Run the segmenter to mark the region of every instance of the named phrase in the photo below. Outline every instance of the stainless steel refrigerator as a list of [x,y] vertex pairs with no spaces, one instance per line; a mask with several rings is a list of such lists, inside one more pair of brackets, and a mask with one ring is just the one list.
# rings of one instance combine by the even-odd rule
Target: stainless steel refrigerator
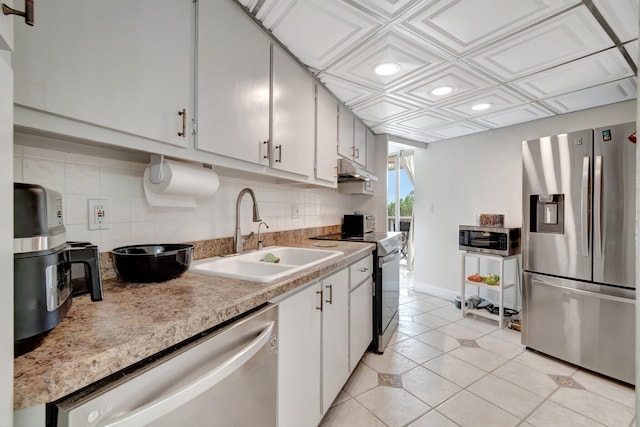
[[523,278],[522,343],[527,347],[628,383],[635,384],[635,254],[636,166],[635,122],[547,137],[523,142]]

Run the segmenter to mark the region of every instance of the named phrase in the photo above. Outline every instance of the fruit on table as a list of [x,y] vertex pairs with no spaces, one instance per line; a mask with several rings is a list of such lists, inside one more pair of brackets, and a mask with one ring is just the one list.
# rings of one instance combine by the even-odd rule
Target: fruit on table
[[483,281],[483,277],[477,273],[474,274],[469,276],[466,278],[470,281],[477,282],[481,282]]
[[493,286],[498,285],[500,279],[498,275],[492,274],[488,274],[490,275],[484,276],[483,280],[485,284]]

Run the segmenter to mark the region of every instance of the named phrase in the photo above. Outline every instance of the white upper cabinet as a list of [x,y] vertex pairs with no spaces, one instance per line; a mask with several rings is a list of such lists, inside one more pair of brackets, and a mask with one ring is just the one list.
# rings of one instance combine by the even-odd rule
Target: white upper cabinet
[[354,123],[355,117],[352,112],[340,103],[339,110],[338,144],[338,153],[342,156],[352,160],[354,154]]
[[367,149],[366,142],[366,132],[367,128],[362,121],[356,118],[354,122],[354,140],[353,161],[358,164],[366,167],[366,153]]
[[[15,53],[13,57],[15,76],[15,104],[34,112],[43,112],[84,125],[89,124],[150,140],[186,147],[191,136],[192,30],[192,3],[174,0],[106,1],[66,0],[36,2],[35,27],[14,24],[15,34]],[[35,119],[32,124],[27,121],[18,124],[38,128],[41,124]],[[64,133],[73,134],[73,130],[63,129]]]
[[339,108],[339,120],[338,143],[338,154],[351,160],[361,166],[366,167],[366,134],[367,128],[361,120],[356,117],[348,108],[341,104]]
[[375,171],[376,167],[375,156],[376,158],[375,139],[375,134],[371,130],[367,128],[366,131],[366,166],[367,170],[371,171]]
[[316,154],[315,177],[332,183],[337,186],[337,161],[338,103],[336,99],[321,85],[317,85],[316,104]]
[[[0,50],[13,50],[13,23],[15,19],[18,19],[18,25],[26,25],[23,18],[17,17],[13,15],[8,15],[0,14]],[[5,0],[3,3],[12,8],[13,0]]]
[[270,40],[232,1],[217,1],[198,2],[197,124],[196,145],[198,149],[254,163],[268,165],[270,78]]
[[290,172],[309,177],[313,177],[315,128],[315,84],[311,76],[296,62],[292,59],[279,47],[274,45],[272,52],[272,127],[271,154],[270,159],[272,168]]

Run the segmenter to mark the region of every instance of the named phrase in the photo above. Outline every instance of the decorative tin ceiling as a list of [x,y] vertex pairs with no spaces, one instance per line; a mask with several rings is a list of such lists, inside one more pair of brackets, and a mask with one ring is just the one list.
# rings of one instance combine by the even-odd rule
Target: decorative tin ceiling
[[[376,133],[389,133],[417,141],[430,142],[635,98],[637,90],[636,69],[637,65],[639,0],[280,0],[240,0],[242,4],[321,80],[326,86]],[[390,63],[396,72],[390,75],[377,75],[373,69],[381,63]],[[450,94],[434,95],[433,89],[449,86]],[[483,109],[476,109],[480,104],[489,104]]]

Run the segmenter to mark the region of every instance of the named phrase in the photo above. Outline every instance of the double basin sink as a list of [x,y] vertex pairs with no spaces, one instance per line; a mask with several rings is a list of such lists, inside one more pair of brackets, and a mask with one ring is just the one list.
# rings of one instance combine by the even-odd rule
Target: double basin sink
[[[230,256],[210,258],[194,261],[189,270],[194,273],[258,282],[271,282],[313,266],[344,255],[341,251],[305,248],[272,246],[259,250]],[[277,263],[272,261],[278,259]]]

